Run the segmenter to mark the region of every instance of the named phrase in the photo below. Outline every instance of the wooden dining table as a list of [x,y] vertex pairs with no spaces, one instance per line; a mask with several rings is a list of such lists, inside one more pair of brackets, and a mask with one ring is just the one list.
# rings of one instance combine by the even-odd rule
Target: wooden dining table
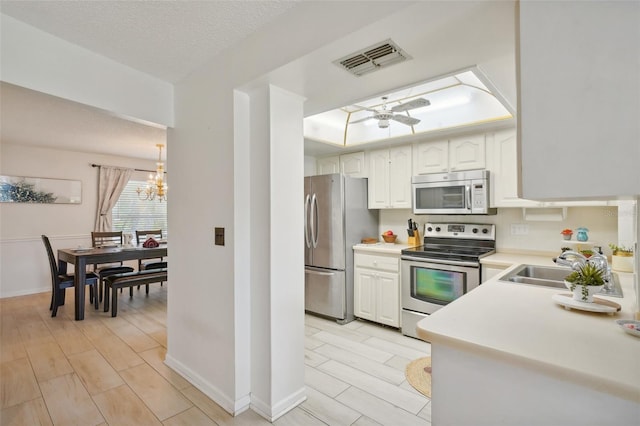
[[124,246],[92,248],[58,249],[58,261],[59,271],[62,275],[67,272],[67,264],[74,264],[75,313],[75,320],[84,320],[85,291],[86,269],[87,265],[95,264],[112,263],[131,260],[145,259],[167,257],[167,247],[166,243],[161,243],[159,247],[153,248],[146,248],[141,245],[128,247]]

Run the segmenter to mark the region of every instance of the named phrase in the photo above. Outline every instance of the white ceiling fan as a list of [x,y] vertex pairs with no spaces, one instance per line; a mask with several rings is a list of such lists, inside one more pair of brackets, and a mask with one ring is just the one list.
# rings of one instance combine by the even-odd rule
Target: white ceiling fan
[[386,96],[381,98],[383,99],[382,109],[378,110],[365,107],[358,107],[368,111],[373,112],[373,115],[364,118],[349,122],[349,124],[353,124],[363,122],[372,119],[378,119],[378,128],[387,128],[390,124],[389,120],[393,120],[406,125],[411,126],[417,124],[422,120],[402,114],[395,114],[398,112],[403,112],[430,105],[430,103],[427,99],[421,98],[417,98],[405,103],[400,104],[388,109],[386,103],[388,99]]

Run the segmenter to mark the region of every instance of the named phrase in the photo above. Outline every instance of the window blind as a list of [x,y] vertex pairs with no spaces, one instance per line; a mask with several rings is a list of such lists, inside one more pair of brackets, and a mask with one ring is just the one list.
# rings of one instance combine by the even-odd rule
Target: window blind
[[144,188],[147,183],[143,181],[130,180],[126,186],[112,210],[112,227],[114,231],[121,231],[124,233],[130,233],[134,235],[136,230],[145,230],[162,229],[164,238],[167,237],[167,201],[149,200],[140,200],[136,191],[137,187]]

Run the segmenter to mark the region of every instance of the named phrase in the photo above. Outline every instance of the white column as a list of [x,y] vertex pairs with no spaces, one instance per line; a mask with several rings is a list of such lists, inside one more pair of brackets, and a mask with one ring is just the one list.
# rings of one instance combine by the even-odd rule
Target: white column
[[236,222],[236,228],[249,232],[244,243],[238,240],[238,256],[249,259],[247,263],[250,294],[250,310],[237,305],[237,312],[245,311],[250,315],[251,391],[251,408],[272,422],[305,399],[304,380],[304,264],[302,244],[303,238],[303,179],[304,175],[303,134],[303,98],[273,86],[265,86],[249,92],[249,149],[246,153],[248,160],[245,167],[236,167],[236,181],[247,179],[249,196],[241,196],[249,214],[238,213],[235,218],[243,217],[244,224]]

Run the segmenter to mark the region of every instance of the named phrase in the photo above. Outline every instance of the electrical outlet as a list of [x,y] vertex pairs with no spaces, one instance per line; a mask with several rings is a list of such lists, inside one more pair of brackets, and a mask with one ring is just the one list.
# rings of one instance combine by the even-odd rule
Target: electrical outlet
[[527,224],[511,224],[511,235],[516,236],[528,235],[529,233],[529,225]]
[[215,227],[214,229],[215,241],[215,245],[225,246],[224,236],[225,238],[225,228],[219,227]]

